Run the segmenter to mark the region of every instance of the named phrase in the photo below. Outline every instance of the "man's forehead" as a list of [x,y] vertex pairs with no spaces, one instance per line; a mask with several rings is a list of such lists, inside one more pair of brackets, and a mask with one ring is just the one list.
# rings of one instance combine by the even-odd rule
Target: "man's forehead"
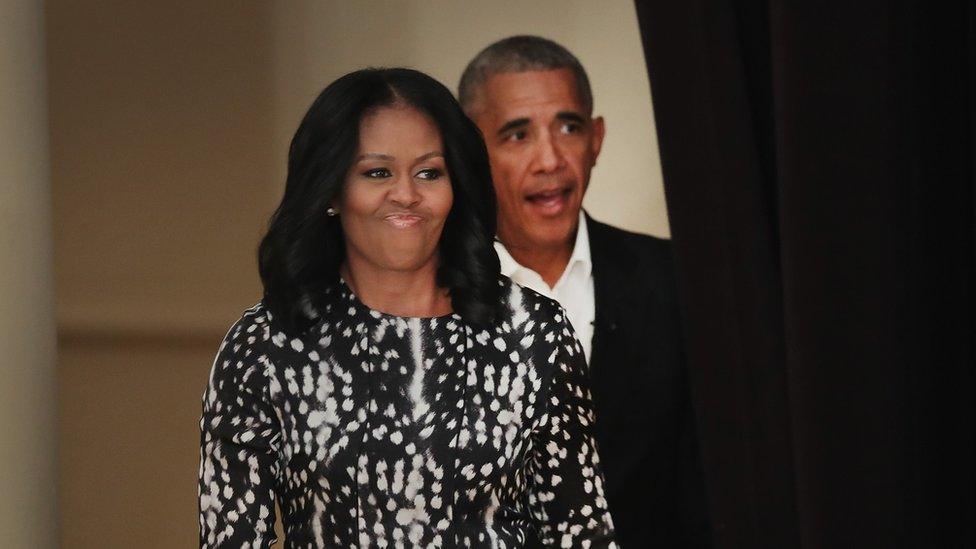
[[514,117],[534,118],[539,116],[554,117],[557,112],[575,112],[583,116],[589,114],[584,112],[573,72],[569,69],[546,70],[496,73],[488,76],[480,91],[482,107],[486,112],[494,117],[510,118]]

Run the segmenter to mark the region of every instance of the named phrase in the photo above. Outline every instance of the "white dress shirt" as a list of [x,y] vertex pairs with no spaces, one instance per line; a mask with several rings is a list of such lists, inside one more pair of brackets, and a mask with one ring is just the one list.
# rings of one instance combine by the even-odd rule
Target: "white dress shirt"
[[583,348],[588,364],[591,356],[593,329],[593,323],[595,316],[594,287],[592,273],[592,266],[588,234],[584,215],[581,210],[573,252],[564,271],[554,286],[550,288],[540,274],[520,264],[514,259],[501,242],[495,240],[495,247],[501,264],[501,273],[520,285],[526,287],[555,300],[566,310],[570,321]]

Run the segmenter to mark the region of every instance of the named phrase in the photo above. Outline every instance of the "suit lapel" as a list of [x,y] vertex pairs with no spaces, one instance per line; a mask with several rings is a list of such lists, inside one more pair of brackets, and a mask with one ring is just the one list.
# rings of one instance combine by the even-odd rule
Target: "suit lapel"
[[619,251],[608,236],[602,225],[586,215],[587,227],[590,239],[592,268],[594,283],[594,297],[595,315],[591,362],[591,370],[595,376],[599,375],[600,370],[617,361],[621,347],[616,343],[622,328],[626,284],[621,267],[618,263],[620,258]]

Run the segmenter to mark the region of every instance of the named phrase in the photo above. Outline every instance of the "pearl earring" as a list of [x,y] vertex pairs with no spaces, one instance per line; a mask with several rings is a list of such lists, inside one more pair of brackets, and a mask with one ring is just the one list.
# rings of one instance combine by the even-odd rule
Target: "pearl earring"
[[338,215],[338,210],[333,207],[328,207],[326,211],[327,216],[333,217]]

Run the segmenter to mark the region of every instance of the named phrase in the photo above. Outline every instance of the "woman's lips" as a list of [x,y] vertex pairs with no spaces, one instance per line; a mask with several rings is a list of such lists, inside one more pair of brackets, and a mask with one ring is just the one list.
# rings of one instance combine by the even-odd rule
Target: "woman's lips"
[[568,188],[561,188],[538,192],[526,196],[526,200],[534,212],[544,216],[556,216],[564,212],[568,208],[570,195],[572,189]]
[[420,224],[423,220],[422,216],[414,214],[404,214],[390,214],[384,217],[384,220],[396,228],[409,228]]

